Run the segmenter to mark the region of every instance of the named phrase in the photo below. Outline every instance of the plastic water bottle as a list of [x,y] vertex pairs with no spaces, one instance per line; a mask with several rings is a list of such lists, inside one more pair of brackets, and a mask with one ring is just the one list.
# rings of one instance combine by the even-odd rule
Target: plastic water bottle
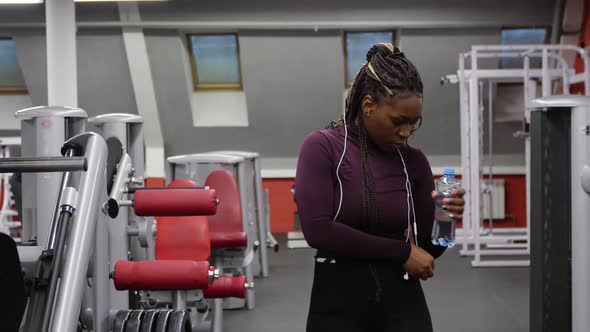
[[443,199],[451,196],[451,192],[456,189],[460,188],[460,183],[455,177],[455,170],[452,168],[445,168],[443,177],[438,180],[436,186],[437,196],[435,200],[435,218],[432,231],[432,244],[447,247],[453,247],[455,243],[455,232],[456,224],[455,220],[449,217],[449,212],[443,209]]

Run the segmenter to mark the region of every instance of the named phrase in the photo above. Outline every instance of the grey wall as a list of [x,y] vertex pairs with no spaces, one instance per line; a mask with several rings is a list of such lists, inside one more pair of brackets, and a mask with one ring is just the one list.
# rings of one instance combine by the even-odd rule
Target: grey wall
[[[420,147],[428,154],[460,154],[459,90],[457,85],[452,84],[440,85],[441,77],[448,74],[456,73],[458,66],[458,53],[462,51],[468,51],[473,44],[498,44],[500,40],[500,29],[487,29],[485,30],[403,30],[400,40],[404,52],[413,61],[420,71],[424,85],[424,121],[422,126],[416,133],[411,142]],[[524,153],[524,143],[520,140],[513,138],[512,133],[520,128],[522,124],[514,123],[499,123],[494,125],[494,153],[507,154]]]
[[[163,131],[168,155],[184,154],[216,149],[233,149],[256,150],[268,157],[295,157],[302,141],[307,132],[321,128],[339,115],[342,105],[344,70],[342,51],[342,38],[339,32],[310,33],[273,31],[269,32],[240,32],[240,50],[250,126],[246,128],[193,128],[187,94],[185,73],[178,50],[181,36],[172,32],[152,32],[147,35],[147,40]],[[440,85],[440,77],[456,72],[459,52],[468,50],[472,44],[494,44],[499,42],[500,29],[481,30],[403,30],[400,39],[404,52],[414,61],[421,73],[425,87],[424,124],[411,141],[430,155],[460,155],[458,101],[458,85]],[[518,154],[524,152],[524,144],[513,137],[512,133],[520,128],[520,124],[495,124],[494,152],[500,154]]]
[[90,116],[113,112],[137,114],[137,110],[122,36],[120,30],[95,30],[79,30],[77,43],[78,55],[78,90],[79,106],[87,111]]
[[46,105],[48,100],[47,91],[47,69],[46,56],[47,52],[45,35],[43,30],[37,29],[26,29],[24,30],[16,30],[12,35],[15,42],[19,64],[23,74],[32,103],[34,106]]
[[185,74],[179,48],[180,38],[178,34],[167,32],[150,32],[146,38],[160,113],[160,117],[168,155],[197,152],[215,149],[239,149],[260,151],[264,156],[281,157],[296,157],[302,138],[307,132],[322,127],[339,114],[342,104],[343,76],[343,58],[341,50],[341,37],[339,33],[297,34],[286,32],[245,32],[240,34],[240,48],[244,88],[246,95],[250,127],[244,128],[193,128]]
[[[78,98],[79,107],[85,109],[90,116],[112,112],[137,113],[137,108],[135,102],[122,36],[120,30],[112,29],[91,30],[83,29],[78,32],[77,44]],[[47,73],[45,32],[40,29],[16,30],[13,35],[16,43],[18,57],[32,101],[34,105],[47,105]]]

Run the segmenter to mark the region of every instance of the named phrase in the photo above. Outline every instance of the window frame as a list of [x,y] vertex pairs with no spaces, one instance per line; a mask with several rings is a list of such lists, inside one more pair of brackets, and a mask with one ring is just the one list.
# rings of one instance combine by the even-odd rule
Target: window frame
[[552,31],[552,27],[550,26],[515,26],[509,25],[511,26],[502,26],[500,30],[500,38],[503,31],[508,30],[545,30],[546,32],[545,40],[544,40],[543,44],[548,44],[550,41]]
[[[503,45],[515,45],[513,44],[503,44],[502,41],[502,33],[506,30],[545,30],[546,32],[545,39],[543,42],[544,45],[549,44],[551,38],[551,34],[552,30],[551,26],[536,26],[532,25],[534,26],[502,26],[500,29],[500,44]],[[501,69],[510,69],[508,68],[503,68],[502,63],[502,59],[505,59],[501,57],[499,58],[498,59],[498,68]]]
[[352,85],[349,83],[348,68],[347,35],[351,33],[392,33],[392,38],[391,42],[395,47],[397,38],[397,33],[398,35],[397,29],[385,30],[344,30],[342,36],[343,44],[342,42],[343,47],[344,61],[344,85],[345,89],[350,89]]
[[[231,33],[218,32],[216,33],[186,33],[187,47],[191,68],[193,87],[193,91],[243,91],[243,81],[241,64],[240,53],[239,35],[237,32]],[[231,36],[235,37],[236,43],[236,51],[239,83],[236,84],[232,83],[206,84],[200,84],[198,80],[198,75],[196,61],[193,51],[192,38],[194,36]]]
[[[0,87],[0,95],[7,94],[26,94],[28,93],[28,89],[25,84],[25,86],[23,87]],[[14,39],[10,36],[4,35],[0,35],[0,40],[12,40]],[[18,68],[21,72],[22,74],[22,70],[19,64],[19,68]]]

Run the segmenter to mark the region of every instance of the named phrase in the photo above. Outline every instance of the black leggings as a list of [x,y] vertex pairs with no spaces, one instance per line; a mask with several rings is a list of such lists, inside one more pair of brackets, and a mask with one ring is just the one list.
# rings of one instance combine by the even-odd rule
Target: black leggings
[[12,238],[3,233],[0,233],[0,292],[1,296],[0,305],[0,331],[18,331],[25,308],[26,302],[25,291],[20,262],[16,245]]
[[407,281],[403,279],[403,272],[400,266],[394,266],[390,264],[374,264],[382,291],[378,292],[374,275],[371,271],[367,262],[351,262],[336,259],[336,263],[329,263],[329,259],[323,263],[316,262],[309,314],[307,322],[307,332],[335,331],[344,332],[368,332],[372,331],[387,332],[432,332],[432,324],[427,304],[419,281]]

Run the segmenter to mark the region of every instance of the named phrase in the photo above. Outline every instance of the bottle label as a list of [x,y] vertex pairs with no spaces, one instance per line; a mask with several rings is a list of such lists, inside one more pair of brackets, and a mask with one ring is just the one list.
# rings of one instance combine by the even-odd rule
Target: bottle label
[[442,201],[445,197],[450,196],[449,194],[441,193],[440,192],[436,198],[435,220],[438,222],[450,222],[454,220],[449,216],[449,212],[443,209],[443,205]]

